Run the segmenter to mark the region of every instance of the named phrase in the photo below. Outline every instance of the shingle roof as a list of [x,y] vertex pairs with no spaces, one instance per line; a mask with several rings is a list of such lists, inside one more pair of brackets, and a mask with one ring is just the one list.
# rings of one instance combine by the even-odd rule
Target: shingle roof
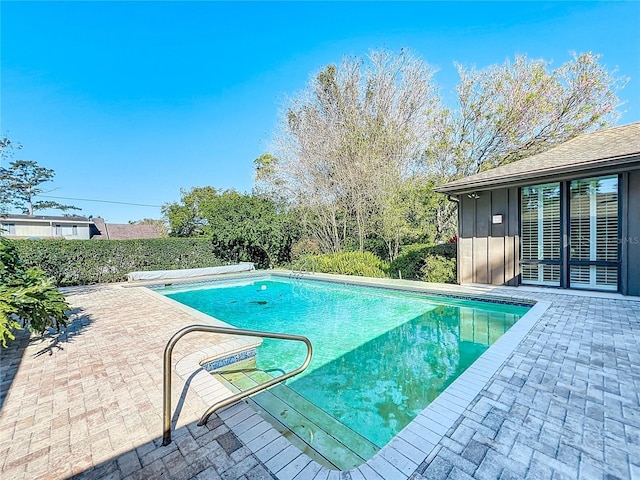
[[116,224],[108,223],[106,224],[107,238],[113,240],[137,239],[156,238],[161,237],[155,225]]
[[443,193],[460,193],[522,183],[528,181],[540,182],[551,177],[556,177],[571,173],[585,174],[590,170],[609,168],[622,170],[634,164],[640,165],[640,122],[627,125],[605,129],[581,135],[547,151],[518,161],[451,182],[436,188],[436,191]]
[[155,225],[127,224],[120,224],[106,223],[102,217],[94,217],[93,222],[95,229],[92,235],[92,239],[103,239],[118,240],[137,239],[160,238],[160,233]]

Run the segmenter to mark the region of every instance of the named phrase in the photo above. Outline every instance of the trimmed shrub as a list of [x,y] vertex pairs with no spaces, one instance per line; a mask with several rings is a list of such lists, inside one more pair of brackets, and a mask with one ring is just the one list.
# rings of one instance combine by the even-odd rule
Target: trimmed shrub
[[372,277],[376,277],[380,278],[385,277],[388,264],[369,252],[357,252],[343,252],[305,257],[293,263],[292,269],[318,272]]
[[452,243],[436,245],[414,244],[403,247],[401,253],[391,264],[389,268],[389,272],[392,278],[399,278],[417,280],[438,283],[456,283],[456,265],[457,245]]
[[456,258],[450,258],[440,255],[427,255],[424,259],[424,264],[421,269],[421,280],[434,283],[456,283]]
[[14,242],[25,267],[36,267],[42,269],[48,276],[52,277],[58,286],[70,286],[125,281],[127,272],[136,271],[210,267],[221,265],[221,261],[214,256],[211,241],[205,238],[158,238],[156,239],[124,240],[64,240],[52,239],[30,240],[18,240]]

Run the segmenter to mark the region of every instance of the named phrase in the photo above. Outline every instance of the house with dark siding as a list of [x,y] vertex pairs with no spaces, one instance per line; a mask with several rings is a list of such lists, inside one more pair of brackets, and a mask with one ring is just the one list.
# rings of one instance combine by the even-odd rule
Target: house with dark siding
[[625,295],[640,295],[640,122],[584,134],[542,153],[445,184],[436,189],[458,203],[458,282],[501,285],[537,285],[571,289],[583,289],[619,292]]

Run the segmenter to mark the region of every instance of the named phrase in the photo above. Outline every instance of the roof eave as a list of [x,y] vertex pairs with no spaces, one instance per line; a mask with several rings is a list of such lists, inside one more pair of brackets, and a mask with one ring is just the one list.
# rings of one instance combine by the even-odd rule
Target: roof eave
[[3,216],[0,214],[0,220],[5,221],[21,222],[34,223],[48,223],[46,224],[55,223],[63,223],[86,224],[90,224],[93,222],[89,220],[69,219],[50,219],[32,218],[16,217],[9,214]]
[[555,180],[563,180],[569,177],[576,178],[576,173],[587,174],[591,172],[599,174],[611,174],[626,170],[634,170],[640,168],[640,152],[621,157],[609,158],[561,167],[562,168],[533,170],[521,173],[505,175],[468,182],[462,180],[437,187],[433,190],[439,193],[453,195],[464,194],[479,190],[486,190],[509,186],[513,187],[533,184]]

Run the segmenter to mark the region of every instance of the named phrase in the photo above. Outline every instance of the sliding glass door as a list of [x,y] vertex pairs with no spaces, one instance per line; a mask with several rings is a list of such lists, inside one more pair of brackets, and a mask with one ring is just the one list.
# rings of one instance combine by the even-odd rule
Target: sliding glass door
[[600,177],[571,181],[570,186],[570,239],[569,278],[571,287],[604,290],[618,290],[618,177]]
[[523,284],[560,286],[560,183],[551,183],[522,188],[521,235],[521,276]]
[[605,176],[524,187],[521,191],[521,283],[526,284],[543,285],[618,291],[618,248],[619,240],[618,195],[618,176]]

